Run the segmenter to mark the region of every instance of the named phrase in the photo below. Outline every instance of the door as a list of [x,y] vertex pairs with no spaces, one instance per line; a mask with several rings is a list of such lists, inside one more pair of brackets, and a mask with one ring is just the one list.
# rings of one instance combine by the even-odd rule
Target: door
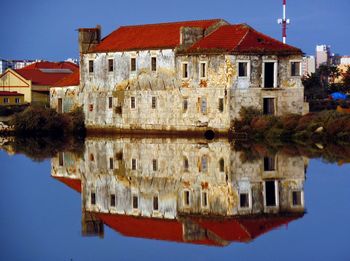
[[264,65],[264,87],[267,88],[271,88],[275,87],[274,85],[275,79],[274,81],[275,73],[275,63],[273,62],[265,62]]

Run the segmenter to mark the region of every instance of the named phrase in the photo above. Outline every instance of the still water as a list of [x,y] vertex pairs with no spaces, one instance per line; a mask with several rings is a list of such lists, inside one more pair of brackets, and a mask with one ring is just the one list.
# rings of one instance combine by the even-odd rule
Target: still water
[[[0,151],[1,175],[0,205],[1,209],[0,260],[147,260],[151,259],[180,260],[350,260],[349,236],[350,230],[350,166],[346,157],[339,158],[339,148],[322,156],[323,146],[314,147],[313,153],[294,148],[273,149],[260,145],[237,147],[225,140],[157,139],[117,138],[112,139],[88,138],[82,143],[64,150],[47,149],[48,144],[42,143],[40,148],[25,148],[5,142]],[[47,150],[52,158],[40,161],[43,157],[40,153]]]

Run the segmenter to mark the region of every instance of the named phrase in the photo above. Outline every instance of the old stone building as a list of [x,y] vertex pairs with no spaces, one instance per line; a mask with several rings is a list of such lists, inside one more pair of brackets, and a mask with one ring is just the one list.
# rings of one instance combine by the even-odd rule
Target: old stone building
[[126,236],[140,237],[182,242],[226,245],[233,241],[246,242],[274,228],[303,216],[305,210],[304,201],[305,161],[301,156],[289,157],[279,153],[250,161],[243,161],[242,153],[233,150],[229,142],[223,139],[212,142],[201,140],[177,139],[106,139],[88,138],[85,143],[85,153],[79,156],[69,153],[60,153],[52,161],[52,176],[82,194],[82,231],[84,235],[103,234],[103,223]]
[[[258,32],[246,24],[230,24],[222,19],[128,26],[122,26],[101,40],[101,28],[79,28],[79,39],[81,64],[80,77],[80,85],[76,87],[78,104],[84,108],[86,125],[89,129],[136,130],[200,131],[210,129],[222,132],[228,132],[232,120],[239,116],[239,112],[242,107],[253,106],[268,114],[304,113],[305,109],[301,79],[301,71],[302,51],[297,48],[287,45]],[[51,106],[57,109],[59,97],[65,103],[64,94],[51,94]]]

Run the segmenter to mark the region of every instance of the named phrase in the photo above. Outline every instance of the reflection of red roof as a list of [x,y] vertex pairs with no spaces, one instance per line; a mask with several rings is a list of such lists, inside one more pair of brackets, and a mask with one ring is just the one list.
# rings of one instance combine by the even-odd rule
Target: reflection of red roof
[[76,71],[68,76],[64,77],[54,84],[55,87],[59,87],[74,86],[78,86],[80,83],[80,74],[78,69],[77,71]]
[[78,66],[70,62],[37,62],[20,69],[14,70],[19,74],[26,79],[32,81],[32,84],[36,85],[53,86],[56,82],[65,77],[78,70],[79,68]]
[[8,91],[0,91],[0,96],[24,96],[24,94],[19,93],[15,91],[12,92]]
[[209,51],[216,52],[219,50],[227,52],[250,53],[267,53],[271,52],[276,53],[296,53],[300,54],[302,50],[285,44],[261,33],[256,31],[248,25],[244,24],[238,24],[236,25],[224,25],[206,37],[200,40],[187,50],[190,52],[197,52],[204,51],[211,52]]
[[190,218],[191,221],[198,225],[202,229],[206,230],[205,237],[194,241],[189,241],[184,238],[183,223],[178,219],[173,220],[154,218],[138,217],[123,215],[96,213],[103,223],[125,236],[152,239],[207,245],[223,246],[230,242],[247,242],[267,232],[290,222],[302,216],[303,212],[292,216],[286,216],[256,217],[220,219],[200,218]]
[[152,24],[129,26],[122,26],[103,39],[100,44],[96,46],[93,52],[118,51],[136,50],[145,49],[157,49],[174,48],[180,45],[180,27],[198,27],[206,29],[220,21],[218,18],[213,20],[192,21],[182,22]]
[[66,185],[76,191],[80,193],[81,193],[81,180],[79,179],[74,179],[70,178],[62,177],[53,176],[53,177]]

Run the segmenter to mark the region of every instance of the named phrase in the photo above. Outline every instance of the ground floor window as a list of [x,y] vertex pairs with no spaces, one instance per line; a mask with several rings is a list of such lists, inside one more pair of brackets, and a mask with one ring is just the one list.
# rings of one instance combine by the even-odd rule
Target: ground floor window
[[274,115],[275,113],[275,98],[264,98],[263,101],[263,113],[266,115]]

